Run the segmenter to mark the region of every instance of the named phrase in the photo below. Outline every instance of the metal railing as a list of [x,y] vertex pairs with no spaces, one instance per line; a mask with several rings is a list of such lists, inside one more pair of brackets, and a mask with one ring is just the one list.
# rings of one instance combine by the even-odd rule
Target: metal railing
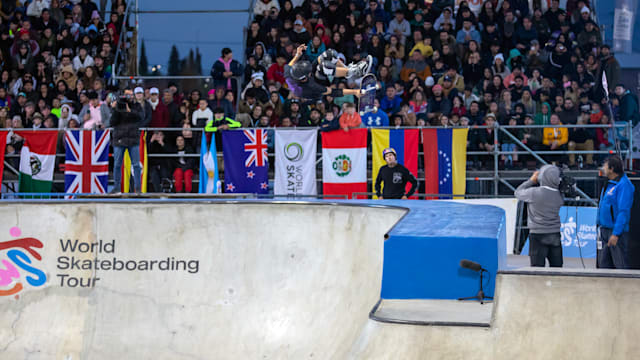
[[[473,181],[492,182],[494,187],[491,197],[501,197],[498,190],[500,183],[512,191],[516,188],[509,182],[527,179],[521,174],[516,176],[512,171],[504,174],[499,170],[499,159],[502,155],[525,154],[530,155],[540,163],[545,164],[549,163],[541,155],[562,155],[571,154],[582,155],[586,154],[601,155],[613,154],[613,150],[587,150],[537,151],[533,150],[508,131],[510,129],[562,127],[567,128],[620,128],[626,130],[627,134],[631,135],[631,124],[623,123],[614,125],[567,125],[545,126],[541,125],[521,126],[494,126],[493,137],[494,144],[498,144],[499,133],[502,132],[524,151],[502,151],[495,145],[492,151],[466,151],[467,155],[493,157],[493,168],[489,170],[493,176],[467,176],[467,181]],[[150,131],[181,132],[186,130],[191,131],[196,142],[200,141],[201,133],[205,130],[202,128],[140,128],[140,130]],[[149,153],[148,158],[168,158],[185,157],[200,158],[199,153],[181,155],[177,154],[161,154]],[[20,173],[8,162],[12,159],[19,158],[19,154],[7,154],[5,158],[5,168],[16,176]],[[448,194],[444,195],[428,194],[417,194],[415,195],[430,198],[444,196],[466,197],[485,196],[476,194]],[[626,150],[620,155],[631,161],[632,136],[627,136],[629,143]],[[578,193],[585,199],[595,204],[594,200],[583,191],[578,188]],[[433,127],[403,127],[400,129],[438,129],[443,127]],[[65,131],[56,129],[17,129],[15,130],[44,131]],[[272,128],[262,128],[260,129],[294,131],[298,128]],[[488,129],[490,126],[471,126],[469,130]],[[322,155],[320,151],[316,155],[316,164],[321,164]],[[575,177],[576,180],[593,180],[591,176]],[[368,129],[395,129],[395,127],[378,127]],[[269,159],[275,158],[275,152],[268,152]],[[216,155],[221,160],[224,152],[218,151]],[[54,183],[62,183],[64,179],[54,179]],[[66,155],[59,152],[56,157],[60,158]],[[418,181],[424,181],[424,176],[418,176]],[[420,158],[424,155],[424,151],[418,151]],[[371,149],[368,149],[367,156],[371,157]],[[241,129],[231,129],[230,131],[236,131]],[[371,182],[370,175],[367,182]],[[319,177],[317,182],[321,183]],[[198,182],[197,177],[194,182]]]

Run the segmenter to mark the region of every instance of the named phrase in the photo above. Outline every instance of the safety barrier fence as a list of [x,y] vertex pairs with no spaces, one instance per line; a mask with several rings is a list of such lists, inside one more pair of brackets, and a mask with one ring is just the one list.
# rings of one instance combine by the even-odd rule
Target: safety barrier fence
[[[631,124],[625,123],[618,123],[614,125],[595,125],[591,124],[579,125],[556,125],[552,126],[536,125],[495,126],[493,133],[494,144],[499,144],[499,133],[504,133],[520,149],[513,151],[502,151],[497,145],[490,151],[466,151],[468,156],[488,158],[493,157],[492,167],[483,172],[491,171],[493,176],[477,176],[472,172],[468,170],[467,181],[494,182],[494,190],[492,196],[495,197],[499,195],[498,187],[500,183],[514,191],[515,189],[509,182],[526,179],[522,175],[516,176],[510,172],[500,171],[499,166],[501,155],[512,155],[516,154],[529,155],[542,164],[548,163],[542,156],[548,155],[557,156],[573,154],[578,155],[598,155],[605,156],[615,153],[613,149],[603,150],[533,150],[507,130],[512,129],[518,129],[569,128],[580,128],[595,129],[599,128],[614,129],[622,135],[618,140],[626,143],[620,155],[631,163],[631,150],[633,146],[633,139],[631,135]],[[196,141],[200,140],[203,128],[139,128],[150,133],[156,131],[171,133],[182,133],[189,130]],[[186,154],[164,154],[148,153],[148,158],[167,158],[185,157],[200,158],[200,153]],[[19,154],[6,154],[5,159],[5,170],[17,175],[18,171],[11,163],[11,159],[19,158]],[[432,127],[372,127],[368,129],[442,129],[442,127]],[[302,128],[267,128],[260,129],[284,131],[295,131]],[[470,126],[468,130],[477,130],[491,128],[488,126]],[[322,164],[322,154],[320,150],[316,155],[316,164]],[[594,176],[577,176],[575,180],[592,180]],[[45,131],[51,131],[51,129],[16,129],[14,130]],[[418,181],[424,181],[422,169],[419,169]],[[224,153],[219,150],[216,155],[221,162]],[[271,148],[268,154],[270,159],[275,158],[275,154]],[[53,183],[64,183],[64,179],[53,179]],[[65,158],[65,153],[57,153],[56,157]],[[424,155],[424,151],[418,151],[419,159]],[[578,191],[585,199],[591,199],[587,195]],[[369,148],[367,157],[371,157],[371,146]],[[230,129],[229,131],[238,131],[243,129]],[[434,195],[421,195],[430,198]],[[461,196],[464,194],[456,194],[453,196]],[[59,129],[60,134],[65,130]],[[151,138],[148,134],[147,141]],[[321,179],[316,180],[321,184]],[[192,179],[197,183],[198,179]],[[6,129],[10,131],[15,129]],[[269,136],[273,136],[272,132]]]

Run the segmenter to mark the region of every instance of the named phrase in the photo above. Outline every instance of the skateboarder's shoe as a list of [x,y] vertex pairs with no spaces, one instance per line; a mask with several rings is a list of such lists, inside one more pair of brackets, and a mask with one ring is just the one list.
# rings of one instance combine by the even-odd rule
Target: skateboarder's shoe
[[349,64],[349,70],[347,76],[349,78],[356,78],[356,79],[364,77],[368,73],[372,66],[373,58],[368,54],[367,58],[361,61],[356,64]]

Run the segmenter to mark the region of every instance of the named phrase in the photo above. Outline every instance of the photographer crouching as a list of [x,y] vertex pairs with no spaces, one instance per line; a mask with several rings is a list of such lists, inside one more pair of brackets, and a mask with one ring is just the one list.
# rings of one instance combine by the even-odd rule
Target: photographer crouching
[[143,126],[140,112],[136,110],[133,100],[133,92],[130,90],[125,90],[123,95],[118,98],[111,120],[112,132],[112,144],[114,148],[114,186],[110,193],[116,193],[120,192],[123,160],[125,150],[128,150],[132,165],[135,191],[137,193],[141,192],[141,172],[139,147],[140,143],[140,133],[139,128]]
[[540,170],[535,172],[529,179],[518,186],[515,192],[515,198],[528,204],[528,223],[530,244],[529,253],[531,267],[544,267],[547,258],[551,267],[562,267],[563,261],[560,229],[561,223],[559,211],[564,202],[560,189],[562,180],[560,168],[553,165],[544,165]]

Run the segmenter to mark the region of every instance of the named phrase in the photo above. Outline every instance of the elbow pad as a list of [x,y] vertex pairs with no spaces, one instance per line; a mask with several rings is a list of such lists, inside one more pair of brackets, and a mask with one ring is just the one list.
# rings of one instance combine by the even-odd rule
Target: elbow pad
[[336,97],[341,97],[345,94],[343,94],[343,89],[332,89],[331,93],[330,95],[335,98]]

